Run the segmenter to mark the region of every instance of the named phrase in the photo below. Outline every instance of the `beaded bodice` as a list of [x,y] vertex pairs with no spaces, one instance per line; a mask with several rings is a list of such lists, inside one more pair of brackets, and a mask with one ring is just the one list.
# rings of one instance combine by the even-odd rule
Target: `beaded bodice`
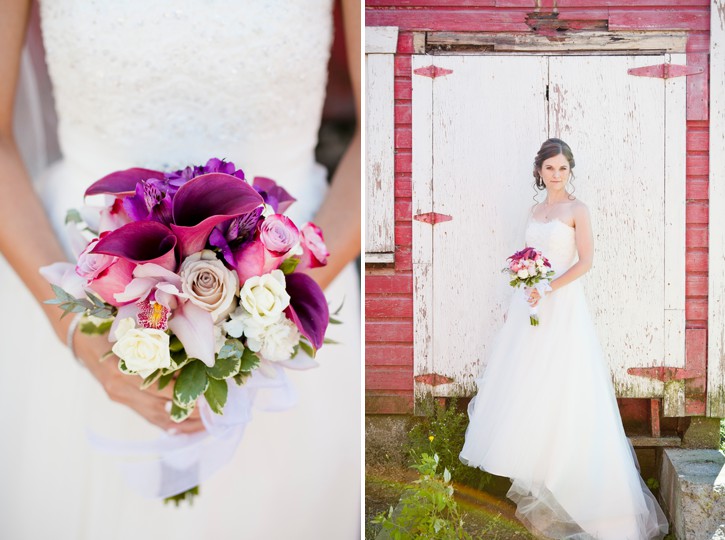
[[313,159],[324,96],[332,31],[331,0],[310,0],[291,2],[248,0],[123,0],[41,0],[41,23],[58,116],[60,145],[65,159],[80,164],[96,176],[124,167],[176,168],[214,156],[232,160],[248,174],[275,178],[300,199],[311,182],[321,189],[319,167]]

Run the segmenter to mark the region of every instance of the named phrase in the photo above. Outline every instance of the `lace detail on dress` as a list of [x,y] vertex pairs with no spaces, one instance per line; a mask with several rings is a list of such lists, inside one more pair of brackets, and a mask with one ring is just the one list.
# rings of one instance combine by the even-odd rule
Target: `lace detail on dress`
[[59,118],[61,144],[65,152],[78,147],[78,138],[95,141],[96,148],[109,153],[109,161],[119,156],[140,166],[173,167],[187,164],[190,158],[188,149],[204,141],[194,159],[205,159],[212,153],[231,159],[263,142],[278,140],[283,150],[289,141],[296,141],[294,158],[308,160],[314,149],[325,92],[327,62],[332,33],[331,0],[312,0],[304,2],[275,2],[227,0],[130,1],[41,0],[43,32]]
[[561,273],[566,270],[574,263],[577,256],[575,238],[575,229],[556,219],[548,222],[540,222],[530,217],[526,230],[526,244],[539,250],[548,258],[557,274]]

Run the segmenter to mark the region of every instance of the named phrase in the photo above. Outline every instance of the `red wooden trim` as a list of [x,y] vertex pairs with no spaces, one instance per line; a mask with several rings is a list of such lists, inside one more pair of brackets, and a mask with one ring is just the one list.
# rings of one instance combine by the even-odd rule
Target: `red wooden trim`
[[525,17],[525,12],[498,11],[491,9],[467,10],[449,10],[422,8],[423,9],[377,10],[366,10],[366,24],[376,26],[396,26],[403,31],[421,31],[425,30],[436,31],[480,31],[484,29],[488,31],[500,31],[525,32],[529,29],[524,21]]
[[397,274],[395,275],[366,275],[365,280],[366,294],[387,293],[402,293],[410,295],[412,300],[413,284],[413,279],[411,274]]
[[403,151],[397,151],[395,155],[394,163],[395,169],[395,173],[403,172],[404,173],[412,173],[412,153],[408,150]]
[[412,298],[397,298],[375,297],[368,297],[365,301],[365,317],[388,317],[405,318],[413,316],[413,303]]
[[706,412],[706,383],[707,379],[706,374],[707,352],[707,331],[703,329],[686,329],[686,366],[690,369],[702,371],[703,377],[696,377],[685,381],[685,394],[686,398],[685,411],[687,415],[704,415]]
[[396,245],[403,246],[412,246],[412,223],[399,222],[395,226],[395,241]]
[[366,349],[366,366],[388,366],[409,367],[413,367],[413,352],[412,348],[404,344],[398,344],[394,345],[388,344],[370,344]]
[[434,373],[429,373],[427,374],[422,374],[414,377],[415,382],[426,384],[432,386],[437,386],[445,384],[449,384],[456,381],[449,377],[440,374]]
[[365,0],[366,7],[417,7],[421,6],[442,7],[492,7],[497,5],[496,0]]
[[650,417],[651,433],[652,437],[660,438],[660,399],[650,399]]
[[706,275],[691,275],[686,277],[686,297],[707,297],[708,293],[708,279]]
[[687,65],[702,70],[699,75],[688,77],[686,85],[686,114],[687,120],[708,120],[709,107],[708,100],[708,73],[709,57],[708,53],[687,53]]
[[686,255],[686,272],[708,272],[707,250],[688,249]]
[[374,390],[400,390],[405,391],[412,388],[412,373],[409,368],[391,367],[375,367],[367,370],[365,379],[366,388]]
[[649,9],[631,10],[609,9],[609,30],[698,30],[705,31],[709,30],[709,10],[686,11],[681,9],[664,10],[660,9]]
[[691,321],[697,320],[707,322],[708,318],[708,312],[707,299],[691,298],[686,305],[686,316],[687,324],[689,325]]
[[412,181],[411,174],[406,174],[402,173],[395,176],[394,182],[395,198],[412,198]]
[[686,196],[688,200],[708,200],[709,181],[705,178],[689,178],[687,182],[687,187]]
[[697,129],[691,128],[687,130],[687,149],[688,153],[697,151],[704,152],[708,152],[709,138],[709,129]]
[[627,369],[627,373],[631,375],[654,379],[665,382],[688,379],[697,377],[701,377],[705,375],[704,369],[696,369],[662,366],[656,367],[633,367]]
[[686,204],[686,222],[688,225],[693,224],[707,224],[709,220],[709,210],[707,202],[693,201]]
[[413,323],[411,319],[408,321],[395,321],[373,322],[368,321],[365,325],[366,339],[370,341],[380,341],[395,342],[412,343],[413,337]]

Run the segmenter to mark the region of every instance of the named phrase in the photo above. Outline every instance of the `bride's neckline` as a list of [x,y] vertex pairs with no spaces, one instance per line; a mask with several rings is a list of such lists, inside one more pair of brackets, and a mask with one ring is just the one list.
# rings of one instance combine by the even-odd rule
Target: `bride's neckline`
[[548,225],[552,223],[558,223],[564,226],[573,231],[575,230],[575,227],[569,225],[558,218],[553,218],[548,221],[541,221],[531,217],[530,222],[539,224],[544,225]]

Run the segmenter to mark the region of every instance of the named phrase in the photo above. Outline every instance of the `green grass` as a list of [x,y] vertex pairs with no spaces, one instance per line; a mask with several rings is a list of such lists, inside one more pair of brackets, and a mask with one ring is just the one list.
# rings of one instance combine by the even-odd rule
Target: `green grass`
[[721,419],[720,430],[720,449],[724,454],[725,452],[725,419]]

